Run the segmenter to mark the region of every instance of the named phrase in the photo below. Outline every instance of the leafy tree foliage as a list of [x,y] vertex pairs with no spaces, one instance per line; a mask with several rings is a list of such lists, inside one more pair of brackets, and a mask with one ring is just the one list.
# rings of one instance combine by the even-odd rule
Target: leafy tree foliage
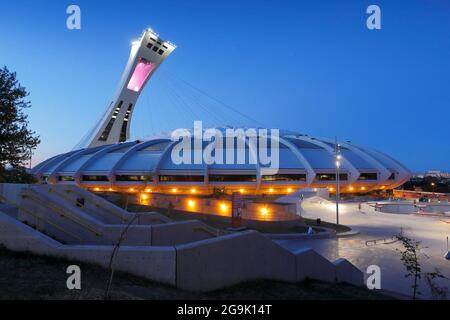
[[23,110],[32,106],[26,98],[29,94],[24,87],[22,87],[16,78],[16,73],[8,71],[7,66],[0,70],[0,182],[31,182],[32,177],[26,173],[24,166],[29,161],[33,151],[40,142],[39,137],[34,134],[36,133],[28,128],[28,117]]

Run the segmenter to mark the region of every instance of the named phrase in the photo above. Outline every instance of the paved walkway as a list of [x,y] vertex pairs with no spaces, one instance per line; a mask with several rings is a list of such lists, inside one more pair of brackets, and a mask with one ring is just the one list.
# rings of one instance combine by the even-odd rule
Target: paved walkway
[[[396,235],[402,230],[406,236],[421,241],[424,248],[422,252],[428,256],[422,255],[421,260],[425,272],[432,271],[437,267],[446,277],[450,278],[450,262],[443,258],[446,251],[446,237],[450,235],[450,229],[449,218],[434,216],[424,216],[408,214],[388,214],[377,212],[367,204],[363,204],[361,212],[358,212],[358,203],[343,203],[340,207],[340,222],[360,232],[360,234],[352,237],[315,240],[280,240],[276,242],[292,251],[307,247],[313,248],[331,260],[341,257],[349,260],[364,272],[369,265],[378,265],[381,269],[381,281],[383,289],[398,292],[409,295],[412,291],[411,286],[412,282],[410,278],[404,278],[405,269],[400,260],[400,253],[395,250],[402,247],[399,242],[391,244],[366,245],[366,241],[375,239],[390,238]],[[305,199],[302,205],[305,211],[303,216],[314,219],[320,218],[324,221],[335,222],[335,203],[315,198]],[[424,279],[421,283],[422,298],[432,298],[429,288]],[[450,287],[450,281],[443,280],[436,282],[441,286]]]

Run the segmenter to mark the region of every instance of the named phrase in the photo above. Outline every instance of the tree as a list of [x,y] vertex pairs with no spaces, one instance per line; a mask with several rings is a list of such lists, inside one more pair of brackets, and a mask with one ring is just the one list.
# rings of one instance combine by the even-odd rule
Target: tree
[[401,254],[401,260],[406,269],[407,273],[406,272],[405,277],[412,277],[413,279],[412,290],[413,288],[413,299],[415,300],[418,294],[422,294],[418,290],[420,280],[422,276],[422,269],[419,260],[420,246],[420,242],[409,238],[401,234],[396,237],[400,240],[404,248],[404,251],[397,249]]
[[447,299],[448,295],[448,288],[444,286],[440,286],[435,283],[435,279],[444,279],[449,280],[448,278],[441,274],[441,273],[438,268],[435,268],[433,272],[430,272],[426,273],[426,279],[430,289],[433,299]]
[[442,287],[435,283],[436,279],[450,280],[442,274],[436,267],[433,272],[423,272],[420,260],[421,253],[427,260],[430,257],[420,252],[426,247],[421,246],[421,242],[407,237],[402,232],[396,237],[403,244],[403,250],[395,249],[401,253],[401,260],[407,271],[405,275],[406,278],[410,277],[413,278],[413,282],[412,286],[413,292],[412,296],[414,300],[422,293],[419,290],[419,283],[423,276],[424,276],[430,289],[432,295],[434,299],[441,298],[446,298],[449,290],[445,287]]
[[40,142],[39,137],[34,134],[36,133],[28,128],[28,117],[22,110],[31,107],[31,103],[26,99],[28,93],[24,87],[22,87],[16,78],[16,73],[8,70],[6,66],[0,69],[0,182],[29,182],[30,177],[24,168],[26,163],[30,160],[33,151]]

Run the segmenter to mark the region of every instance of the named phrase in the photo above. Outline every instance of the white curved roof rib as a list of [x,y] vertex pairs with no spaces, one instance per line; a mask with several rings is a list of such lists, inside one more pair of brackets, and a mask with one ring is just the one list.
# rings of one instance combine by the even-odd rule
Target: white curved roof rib
[[392,169],[397,170],[396,174],[397,174],[394,181],[395,183],[393,187],[396,187],[402,185],[402,184],[410,179],[412,174],[411,173],[406,167],[396,160],[385,154],[377,150],[367,148],[364,148],[367,152],[375,156],[379,157],[385,161],[390,163],[394,165]]
[[309,162],[305,157],[301,151],[300,148],[298,148],[286,139],[284,137],[280,137],[280,142],[287,146],[289,148],[302,164],[307,172],[306,181],[306,186],[310,186],[313,183],[316,173],[313,168]]
[[81,184],[81,177],[83,173],[83,172],[88,166],[96,161],[106,154],[112,151],[114,151],[122,148],[126,146],[127,145],[131,145],[137,142],[127,142],[129,143],[124,143],[109,145],[105,146],[98,151],[94,154],[86,161],[82,164],[74,174],[74,179],[77,184]]
[[[347,142],[340,142],[340,144],[353,152],[358,155],[373,166],[374,168],[378,170],[379,174],[377,184],[372,188],[376,188],[379,185],[383,184],[390,177],[391,173],[383,164],[374,157],[369,154],[368,153],[363,151],[359,148]],[[331,143],[334,143],[333,139],[321,138],[321,140]]]
[[[121,158],[119,158],[110,171],[108,175],[109,180],[113,185],[116,181],[116,172],[119,167],[128,159],[134,154],[139,151],[150,146],[157,144],[161,142],[168,141],[168,139],[155,139],[153,140],[149,140],[144,142],[140,142],[135,145],[125,152]],[[143,168],[143,171],[147,171],[150,173],[155,169],[153,168]],[[165,149],[163,152],[164,153]]]
[[93,149],[99,149],[103,147],[98,147],[94,148],[88,148],[79,150],[74,152],[74,153],[67,157],[54,168],[50,174],[47,180],[51,183],[57,183],[59,174],[61,169],[65,167],[68,164],[85,154],[92,153]]
[[51,158],[38,165],[32,169],[32,173],[36,175],[39,180],[42,181],[42,179],[45,173],[47,173],[46,169],[47,170],[55,165],[57,165],[62,160],[69,157],[73,154],[79,151],[80,150],[75,150],[68,153],[61,154],[57,156]]
[[258,147],[251,143],[249,143],[250,141],[250,139],[246,139],[244,140],[249,150],[249,158],[250,156],[250,152],[255,160],[256,159],[255,169],[256,179],[256,190],[258,191],[260,188],[262,180],[262,174],[260,162],[258,160]]
[[[349,176],[348,174],[348,179],[346,181],[342,181],[342,184],[351,184],[355,182],[356,182],[360,175],[359,170],[357,170],[341,153],[341,161],[342,165],[340,171],[343,171],[344,168],[348,170]],[[295,138],[314,144],[322,148],[328,152],[331,156],[333,159],[335,156],[335,150],[327,144],[315,138],[307,137],[309,136],[296,136]],[[331,168],[329,169],[333,169],[335,168]]]

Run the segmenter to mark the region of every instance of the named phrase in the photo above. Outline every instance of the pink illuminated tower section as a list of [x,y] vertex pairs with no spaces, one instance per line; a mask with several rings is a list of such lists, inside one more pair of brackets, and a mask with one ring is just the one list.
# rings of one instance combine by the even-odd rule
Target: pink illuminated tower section
[[137,101],[145,86],[151,78],[154,73],[161,64],[171,53],[176,47],[172,43],[162,40],[156,33],[147,28],[143,33],[139,40],[133,42],[131,46],[131,50],[128,62],[123,73],[116,92],[106,111],[102,117],[93,128],[76,147],[76,149],[94,147],[109,144],[114,144],[128,140],[130,135],[130,127],[132,115]]
[[155,64],[148,61],[142,58],[141,58],[135,69],[127,86],[127,89],[137,92],[139,92],[152,71],[154,70]]

